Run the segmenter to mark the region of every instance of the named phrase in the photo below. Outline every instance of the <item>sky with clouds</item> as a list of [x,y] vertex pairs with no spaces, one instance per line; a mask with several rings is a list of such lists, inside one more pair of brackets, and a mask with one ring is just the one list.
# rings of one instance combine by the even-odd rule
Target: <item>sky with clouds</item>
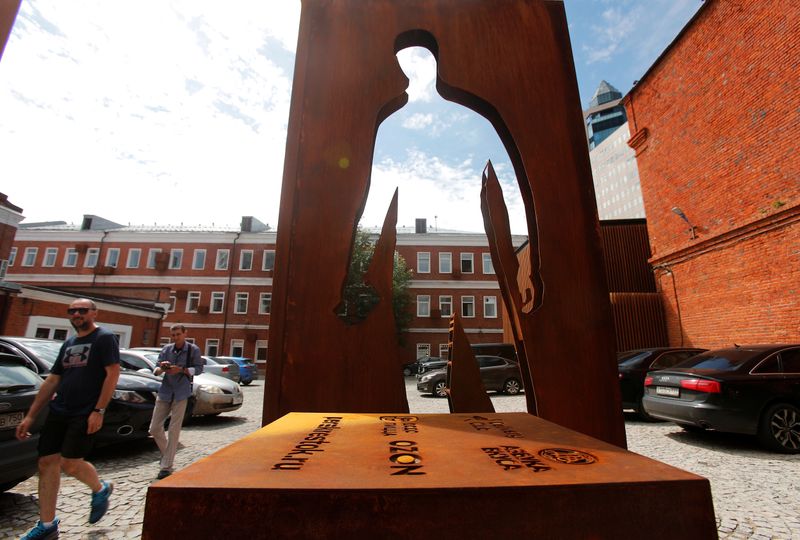
[[[241,216],[251,215],[274,226],[277,221],[300,6],[299,0],[261,2],[204,0],[24,0],[0,65],[0,191],[24,210],[25,222],[54,221],[79,222],[84,214],[95,214],[123,224],[238,226]],[[368,226],[380,225],[394,189],[400,188],[399,225],[413,226],[415,218],[423,217],[441,229],[482,231],[479,206],[480,176],[487,159],[492,159],[504,188],[514,233],[525,234],[524,216],[509,159],[488,121],[469,110],[441,99],[434,87],[436,68],[432,55],[423,49],[405,49],[397,57],[409,80],[409,103],[379,126],[375,149],[371,188],[362,223]],[[625,93],[639,79],[701,5],[701,0],[564,0],[583,108],[603,78]]]

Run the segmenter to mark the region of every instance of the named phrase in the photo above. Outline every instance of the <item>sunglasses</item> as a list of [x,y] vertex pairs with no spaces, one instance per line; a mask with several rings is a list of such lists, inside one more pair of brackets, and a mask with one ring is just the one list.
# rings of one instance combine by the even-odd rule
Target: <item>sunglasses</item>
[[77,313],[83,315],[87,314],[90,310],[90,308],[81,307],[79,308],[68,308],[67,311],[68,314],[73,315]]

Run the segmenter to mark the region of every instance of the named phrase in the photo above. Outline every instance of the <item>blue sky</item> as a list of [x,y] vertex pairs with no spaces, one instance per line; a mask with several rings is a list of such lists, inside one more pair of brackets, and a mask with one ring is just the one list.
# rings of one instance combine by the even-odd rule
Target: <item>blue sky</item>
[[[124,224],[218,225],[237,226],[242,215],[252,215],[274,226],[277,222],[300,0],[268,2],[201,0],[80,0],[24,0],[0,65],[0,190],[24,210],[27,222],[58,220],[78,223],[84,214],[96,214]],[[397,58],[410,80],[409,104],[380,125],[376,145],[370,194],[362,223],[379,225],[395,187],[400,189],[400,225],[412,226],[418,216],[443,229],[482,231],[479,206],[480,174],[487,159],[492,159],[502,180],[514,232],[524,234],[524,218],[508,157],[487,121],[469,110],[443,100],[434,90],[435,62],[425,49],[406,49]],[[582,107],[586,105],[603,78],[625,93],[639,79],[701,5],[701,0],[565,0]]]

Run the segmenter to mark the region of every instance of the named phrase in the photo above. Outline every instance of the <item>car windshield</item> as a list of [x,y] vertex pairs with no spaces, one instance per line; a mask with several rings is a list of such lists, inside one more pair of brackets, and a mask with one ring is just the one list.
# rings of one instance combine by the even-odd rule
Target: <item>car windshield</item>
[[143,356],[155,364],[159,363],[158,362],[159,354],[155,353],[148,353]]
[[676,364],[674,368],[715,371],[734,371],[753,358],[759,353],[757,351],[742,349],[730,349],[705,352],[694,356],[681,363]]
[[639,361],[645,358],[652,353],[649,351],[636,351],[628,353],[621,353],[618,357],[618,367],[628,367],[636,365]]
[[20,386],[25,387],[38,387],[41,383],[41,378],[32,371],[20,363],[15,361],[11,361],[0,359],[0,389],[5,390],[11,388]]
[[20,344],[34,352],[38,358],[48,365],[51,369],[57,358],[63,342],[55,341],[24,340],[20,340]]

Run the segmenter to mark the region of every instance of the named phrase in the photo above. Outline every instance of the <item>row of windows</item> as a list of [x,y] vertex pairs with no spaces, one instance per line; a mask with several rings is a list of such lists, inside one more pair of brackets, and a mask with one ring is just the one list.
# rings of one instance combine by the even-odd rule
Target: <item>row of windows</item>
[[[474,318],[476,315],[475,300],[475,296],[460,296],[461,314],[462,318]],[[431,295],[416,295],[417,313],[417,317],[431,317]],[[483,316],[486,318],[498,318],[497,296],[483,296]],[[440,295],[438,298],[439,311],[442,318],[450,317],[453,313],[453,297],[449,295]]]
[[[171,270],[178,270],[182,268],[184,260],[184,248],[174,248],[169,251],[169,258],[167,268]],[[241,250],[239,260],[239,270],[249,271],[253,269],[255,255],[254,250]],[[139,268],[142,262],[142,248],[130,248],[127,254],[126,268],[134,269]],[[229,270],[230,249],[216,249],[215,270]],[[207,249],[194,249],[191,266],[191,270],[204,270],[206,265]],[[21,263],[21,267],[32,267],[36,265],[39,247],[29,247],[24,250]],[[62,267],[78,267],[79,252],[76,248],[66,248],[62,261]],[[45,249],[42,263],[42,267],[54,267],[58,260],[59,247],[50,247]],[[100,252],[99,248],[87,248],[82,267],[93,268],[98,265]],[[115,268],[119,266],[120,260],[120,248],[107,248],[105,252],[105,266]],[[261,261],[262,270],[266,271],[273,270],[275,259],[275,250],[263,250]],[[150,248],[147,252],[146,269],[156,269],[158,257],[163,250],[159,248]],[[9,266],[13,266],[17,256],[17,248],[12,246],[9,261]]]
[[[220,356],[224,354],[220,349],[220,340],[216,338],[210,338],[205,340],[203,349],[206,356]],[[226,355],[238,357],[245,357],[245,341],[242,339],[231,339],[229,350]],[[254,360],[261,362],[266,362],[268,350],[268,340],[257,340],[255,346],[255,351]],[[171,342],[170,336],[162,336],[160,343],[161,347],[167,345]],[[186,341],[197,344],[194,338],[187,338]]]
[[[202,296],[201,291],[188,291],[186,297],[183,307],[183,312],[188,313],[198,313],[201,304]],[[210,301],[208,305],[208,312],[216,314],[223,313],[225,308],[225,291],[212,291],[210,297]],[[236,292],[234,299],[234,314],[247,314],[249,302],[249,293],[245,292]],[[272,293],[266,293],[262,292],[259,296],[258,310],[258,314],[270,314],[271,308]],[[175,312],[180,308],[177,296],[173,293],[170,297],[170,305],[169,312]]]
[[[459,254],[460,270],[461,274],[470,274],[475,272],[474,267],[474,254],[469,252],[463,252]],[[445,274],[453,272],[453,262],[452,253],[448,252],[439,252],[438,263],[439,273]],[[431,256],[430,252],[417,252],[417,273],[423,274],[431,272]],[[482,253],[482,268],[483,274],[495,274],[490,253]]]

